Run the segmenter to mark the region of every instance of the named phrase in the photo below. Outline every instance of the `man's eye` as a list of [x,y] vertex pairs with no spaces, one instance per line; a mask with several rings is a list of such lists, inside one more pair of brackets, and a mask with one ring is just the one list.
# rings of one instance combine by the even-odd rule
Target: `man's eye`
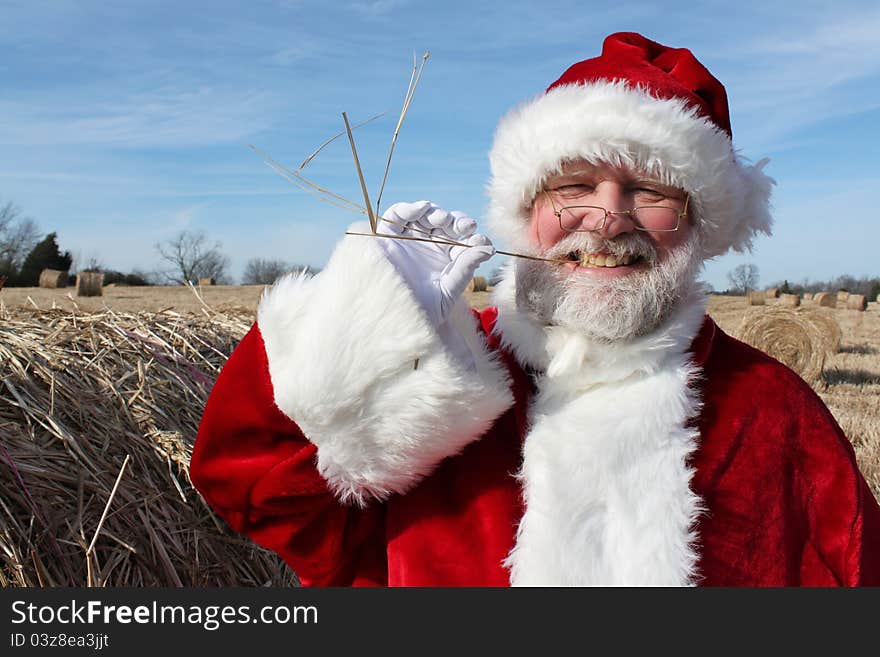
[[563,185],[554,189],[558,194],[565,195],[574,196],[587,194],[593,191],[593,187],[582,184],[573,184],[569,185]]
[[656,200],[661,200],[667,198],[666,194],[658,190],[651,188],[641,187],[643,188],[637,188],[633,190],[637,196],[645,198],[650,198]]

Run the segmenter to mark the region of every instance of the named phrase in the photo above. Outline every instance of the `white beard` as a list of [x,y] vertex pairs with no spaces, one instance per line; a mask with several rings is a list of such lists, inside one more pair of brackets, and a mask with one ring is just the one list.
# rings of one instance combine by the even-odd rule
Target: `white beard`
[[533,314],[540,323],[567,328],[595,341],[611,343],[628,341],[651,332],[666,321],[677,308],[681,300],[689,297],[703,262],[698,234],[694,232],[688,241],[672,250],[660,262],[655,245],[645,235],[633,234],[607,240],[588,233],[573,233],[546,251],[535,255],[551,258],[563,257],[572,251],[593,252],[607,252],[617,256],[640,255],[649,266],[620,279],[604,279],[565,273],[559,265],[533,260],[520,260],[515,264],[517,286],[516,299],[518,308]]

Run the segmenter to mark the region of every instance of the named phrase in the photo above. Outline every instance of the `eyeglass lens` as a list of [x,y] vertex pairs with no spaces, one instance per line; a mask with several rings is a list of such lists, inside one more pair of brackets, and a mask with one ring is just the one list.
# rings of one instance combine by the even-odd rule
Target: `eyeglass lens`
[[[627,212],[614,212],[608,214],[627,214],[632,219],[635,229],[645,231],[668,231],[677,229],[680,212],[674,208],[659,206],[645,206],[636,208]],[[561,208],[559,218],[562,230],[573,232],[602,230],[606,221],[606,213],[603,208],[590,206],[572,206]]]

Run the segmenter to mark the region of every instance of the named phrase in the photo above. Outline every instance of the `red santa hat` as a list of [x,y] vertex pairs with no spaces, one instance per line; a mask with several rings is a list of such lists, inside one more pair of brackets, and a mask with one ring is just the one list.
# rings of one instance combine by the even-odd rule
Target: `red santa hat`
[[666,47],[635,33],[615,33],[605,39],[601,56],[574,64],[542,94],[514,109],[499,122],[490,156],[492,176],[489,186],[489,225],[496,234],[518,248],[526,248],[525,223],[529,220],[530,206],[546,180],[566,161],[578,159],[634,167],[688,192],[705,258],[721,255],[730,249],[741,251],[750,248],[756,232],[769,234],[772,221],[768,205],[773,180],[762,172],[766,159],[751,166],[734,148],[725,87],[686,49]]

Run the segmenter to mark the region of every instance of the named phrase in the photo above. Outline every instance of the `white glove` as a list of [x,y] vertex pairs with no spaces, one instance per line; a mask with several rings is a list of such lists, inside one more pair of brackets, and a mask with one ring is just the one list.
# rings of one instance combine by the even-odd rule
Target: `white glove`
[[448,347],[469,366],[473,366],[473,359],[463,339],[446,321],[450,311],[464,291],[479,265],[495,254],[495,249],[486,235],[475,234],[476,222],[462,212],[449,212],[426,200],[414,203],[397,203],[388,208],[378,221],[377,232],[380,233],[460,242],[469,246],[456,246],[407,240],[382,239],[378,240],[386,256],[410,287],[432,323]]

